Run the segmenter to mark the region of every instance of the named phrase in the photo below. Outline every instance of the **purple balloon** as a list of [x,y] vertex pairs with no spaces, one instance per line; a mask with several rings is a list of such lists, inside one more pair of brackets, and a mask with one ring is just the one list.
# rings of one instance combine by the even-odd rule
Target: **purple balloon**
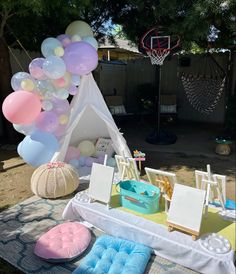
[[58,139],[64,135],[65,135],[66,131],[66,126],[68,125],[63,125],[59,124],[53,133],[57,138]]
[[57,39],[62,43],[63,47],[64,47],[68,46],[71,42],[71,40],[69,36],[70,35],[64,34],[60,34],[62,35],[57,36]]
[[95,159],[91,157],[86,157],[85,164],[87,167],[92,167],[92,163],[93,164]]
[[68,89],[69,94],[74,95],[76,95],[78,92],[78,87],[71,85]]
[[84,75],[88,74],[96,68],[98,63],[98,56],[97,52],[94,47],[87,43],[82,41],[78,41],[80,42],[74,42],[70,44],[65,48],[65,52],[63,58],[64,61],[66,65],[67,71],[68,71],[73,74]]
[[69,101],[66,99],[62,100],[55,98],[53,100],[53,111],[59,114],[63,114],[67,112],[68,112],[68,111],[70,107]]
[[55,131],[58,126],[59,122],[58,116],[52,111],[45,111],[40,113],[35,123],[37,128],[42,131],[51,132]]

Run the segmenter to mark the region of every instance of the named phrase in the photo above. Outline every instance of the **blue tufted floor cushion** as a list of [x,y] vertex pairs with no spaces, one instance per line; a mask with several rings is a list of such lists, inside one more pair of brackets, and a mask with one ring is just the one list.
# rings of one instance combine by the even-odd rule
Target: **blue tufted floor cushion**
[[80,265],[72,274],[141,274],[144,272],[151,255],[152,249],[144,245],[130,241],[106,235],[103,235],[97,239],[93,247],[90,252],[83,260]]

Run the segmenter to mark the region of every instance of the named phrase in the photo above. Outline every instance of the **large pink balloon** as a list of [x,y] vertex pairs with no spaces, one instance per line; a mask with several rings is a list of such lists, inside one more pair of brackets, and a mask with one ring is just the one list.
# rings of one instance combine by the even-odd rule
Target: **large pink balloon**
[[39,98],[36,94],[26,91],[22,90],[11,93],[5,99],[3,103],[2,108],[3,113],[7,120],[9,120],[11,123],[24,125],[28,125],[35,121],[41,111],[41,102]]
[[65,52],[63,58],[66,65],[67,71],[68,71],[73,74],[83,75],[87,74],[92,71],[97,67],[98,61],[98,56],[97,52],[94,47],[87,43],[82,41],[78,41],[80,42],[74,42],[70,44],[65,48]]

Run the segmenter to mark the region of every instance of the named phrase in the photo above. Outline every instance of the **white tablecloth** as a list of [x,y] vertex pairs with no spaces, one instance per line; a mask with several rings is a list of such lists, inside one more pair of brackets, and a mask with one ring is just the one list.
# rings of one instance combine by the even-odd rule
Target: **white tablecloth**
[[167,227],[147,220],[137,216],[118,209],[107,209],[106,205],[97,202],[87,203],[83,203],[75,197],[69,201],[63,213],[63,218],[66,220],[84,220],[107,233],[111,235],[142,243],[153,248],[157,255],[184,266],[199,272],[209,274],[235,274],[235,268],[234,264],[235,256],[235,252],[231,250],[229,253],[217,255],[212,254],[203,249],[200,244],[200,240],[193,241],[191,236],[177,231],[168,232]]

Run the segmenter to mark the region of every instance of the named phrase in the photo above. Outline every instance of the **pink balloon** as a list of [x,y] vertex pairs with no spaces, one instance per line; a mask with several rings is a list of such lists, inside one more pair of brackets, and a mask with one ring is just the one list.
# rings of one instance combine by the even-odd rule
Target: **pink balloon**
[[59,120],[57,114],[56,114],[52,111],[45,111],[40,113],[35,123],[36,126],[39,130],[49,132],[54,132],[56,129],[59,123]]
[[73,159],[78,159],[80,155],[80,152],[78,148],[71,146],[69,146],[65,157],[65,162],[68,162]]
[[24,125],[28,125],[35,121],[36,117],[37,118],[41,111],[41,102],[39,98],[36,94],[27,91],[21,90],[20,91],[14,92],[8,95],[5,99],[3,103],[2,108],[3,113],[7,120],[9,120],[11,123]]
[[83,75],[87,74],[96,68],[98,63],[98,56],[97,52],[94,47],[87,43],[82,41],[78,41],[80,42],[74,42],[70,44],[65,48],[65,52],[63,58],[64,61],[66,65],[67,71],[68,71],[73,74]]

